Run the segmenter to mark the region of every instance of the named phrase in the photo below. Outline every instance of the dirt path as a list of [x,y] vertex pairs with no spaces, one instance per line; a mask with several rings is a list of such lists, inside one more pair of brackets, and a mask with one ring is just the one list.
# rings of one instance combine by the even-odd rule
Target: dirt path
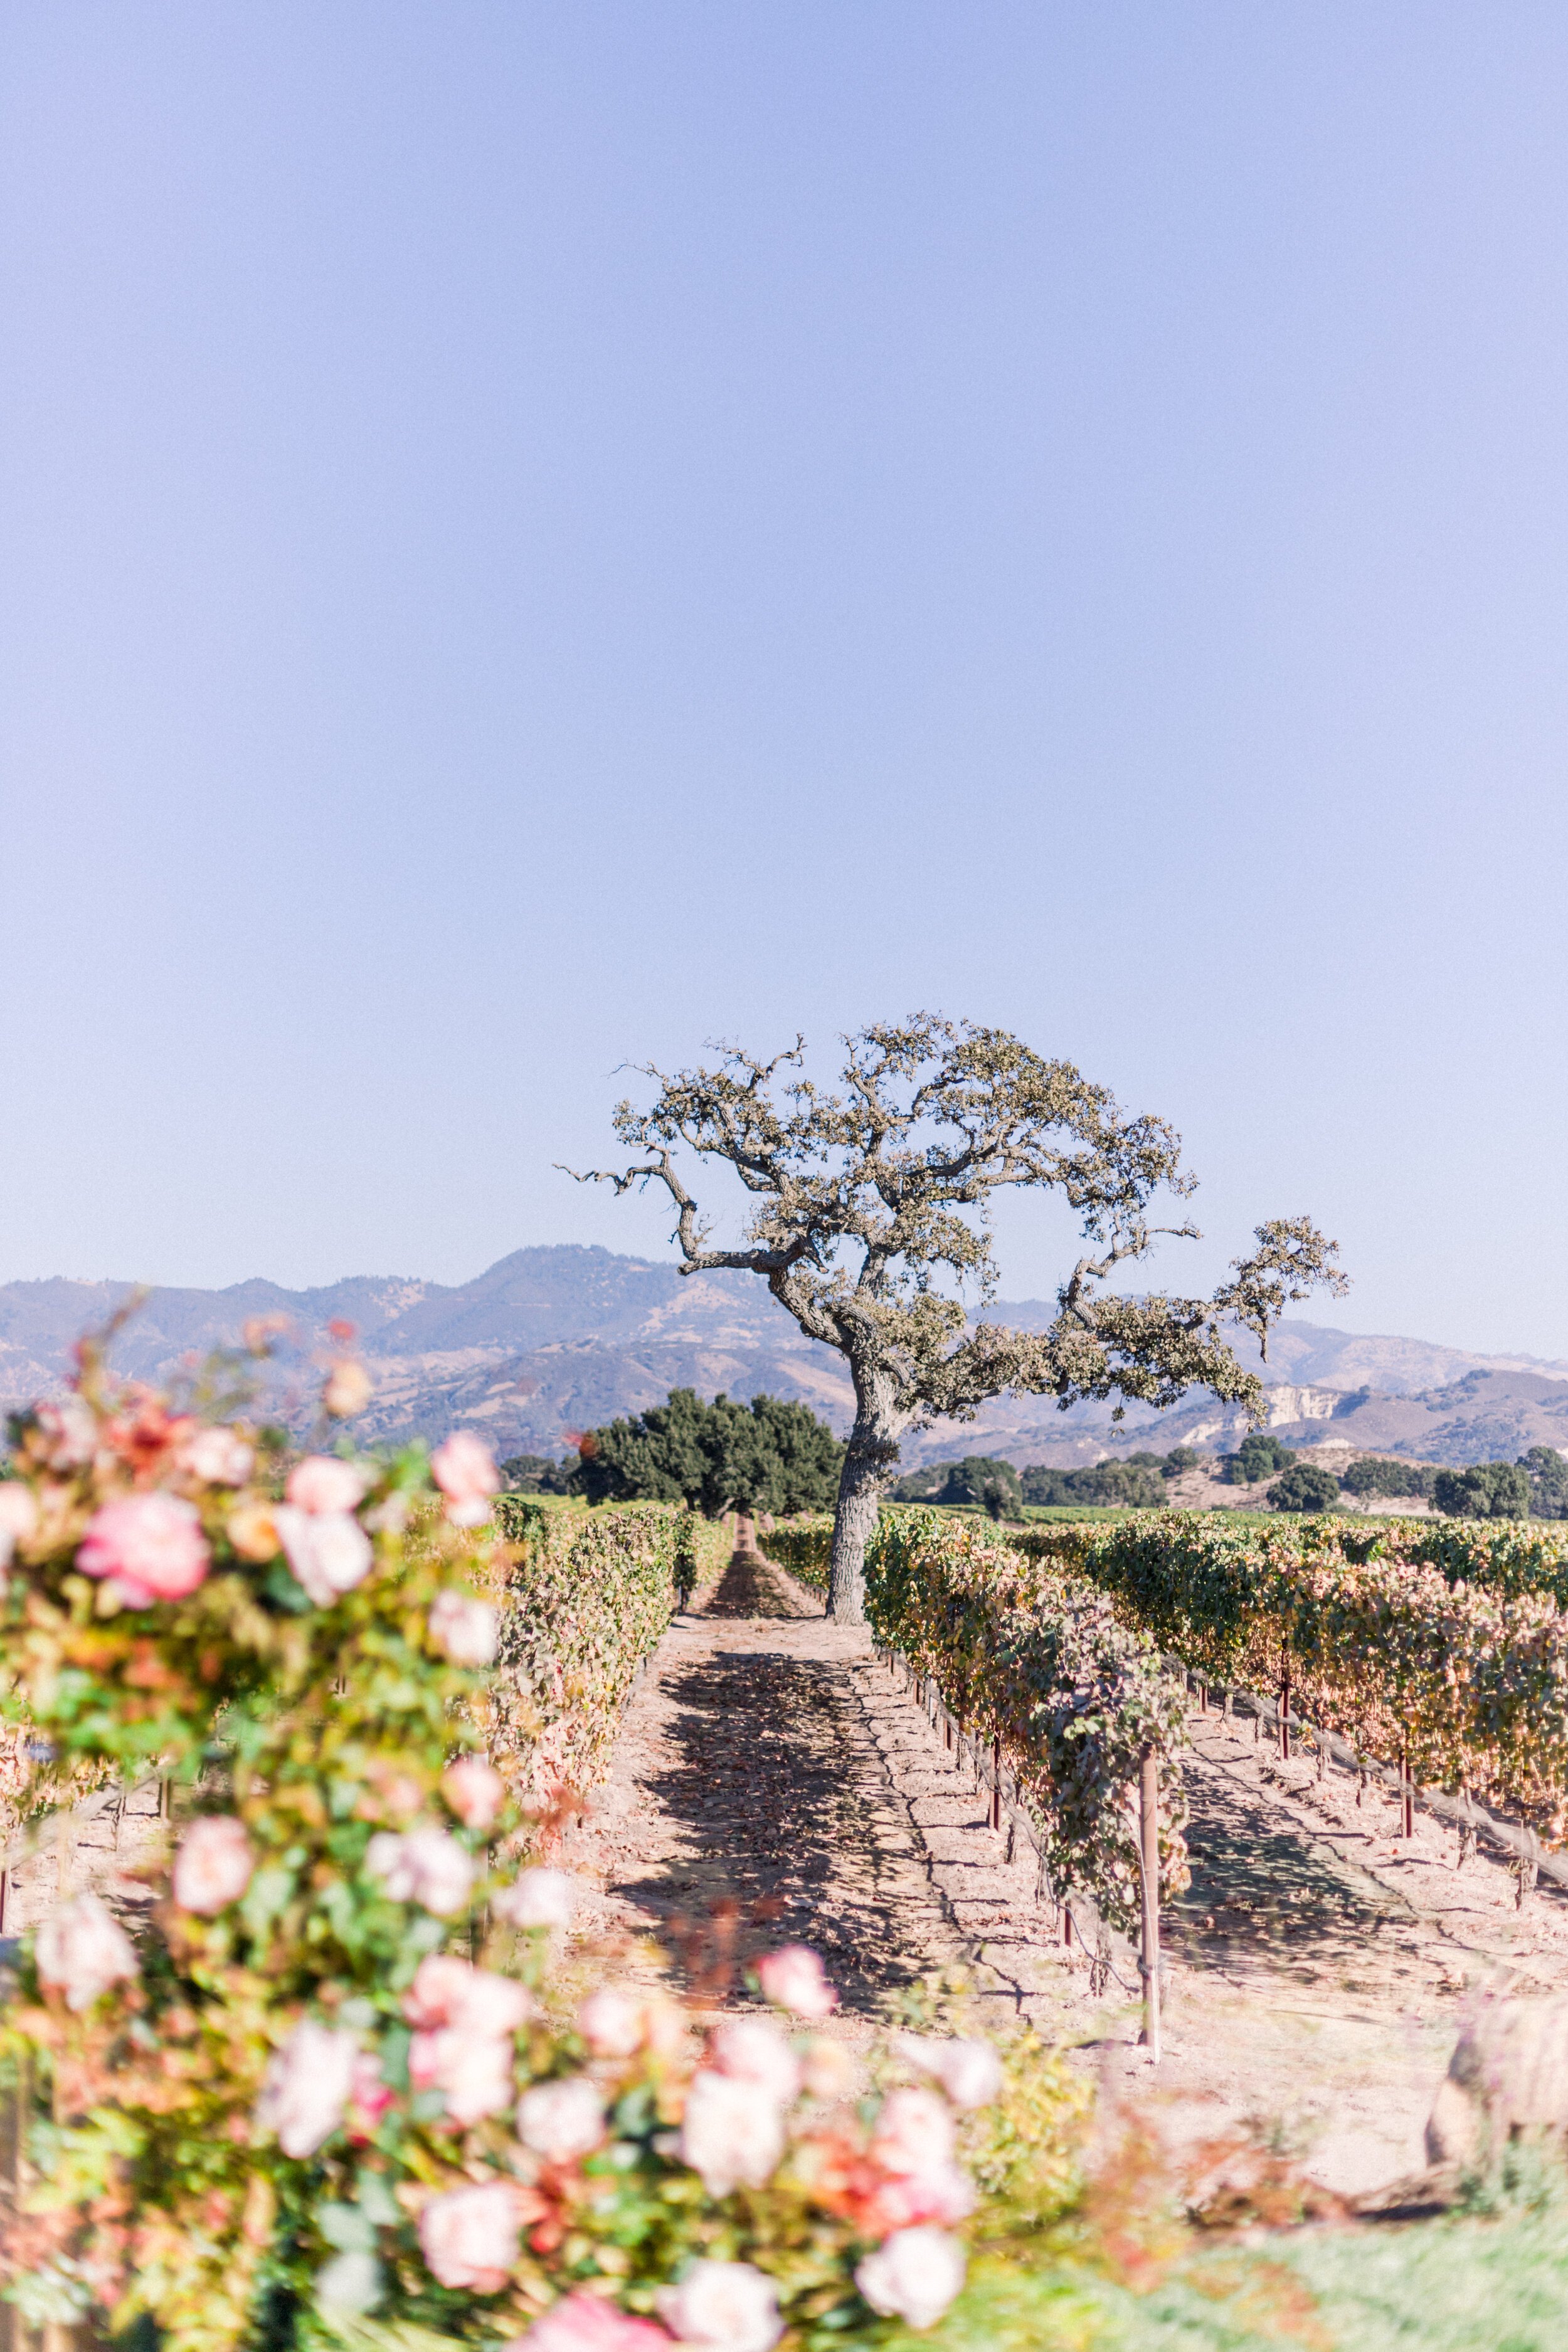
[[1370,1789],[1358,1807],[1354,1777],[1280,1759],[1250,1723],[1194,1711],[1189,1767],[1193,1885],[1169,1916],[1166,2057],[1155,2079],[1136,2046],[1135,1979],[1124,1952],[1106,1992],[1091,1993],[1088,1954],[1063,1949],[1058,1917],[1037,1900],[1032,1853],[1008,1864],[984,1796],[861,1631],[833,1626],[814,1597],[758,1555],[740,1551],[713,1594],[672,1625],[627,1711],[611,1777],[568,1856],[591,1887],[584,1925],[590,1934],[656,1937],[700,1969],[714,1946],[701,1925],[731,1900],[739,1957],[787,1936],[815,1944],[845,1993],[845,2032],[860,2032],[889,1990],[936,1966],[964,1960],[995,2016],[1026,2014],[1099,2069],[1107,2091],[1148,2108],[1169,2137],[1191,2139],[1247,2125],[1301,2149],[1308,2171],[1345,2194],[1360,2193],[1419,2167],[1423,2125],[1468,2000],[1489,1990],[1568,1989],[1568,1901],[1540,1891],[1517,1911],[1512,1874],[1483,1857],[1457,1871],[1455,1834],[1423,1817],[1409,1845],[1396,1837],[1397,1807]]

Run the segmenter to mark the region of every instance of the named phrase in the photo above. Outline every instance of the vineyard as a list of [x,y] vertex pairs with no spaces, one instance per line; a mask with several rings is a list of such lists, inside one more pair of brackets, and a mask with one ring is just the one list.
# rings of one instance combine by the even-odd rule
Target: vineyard
[[[1289,1902],[1296,1979],[1327,1990],[1313,1941],[1371,1987],[1445,1986],[1459,1943],[1321,1853],[1324,1770],[1377,1800],[1394,1768],[1409,1853],[1436,1870],[1410,1808],[1450,1797],[1462,1829],[1517,1843],[1519,1905],[1554,1857],[1565,1771],[1562,1562],[1552,1538],[1460,1528],[1222,1528],[1178,1514],[1006,1529],[917,1507],[883,1510],[867,1549],[867,1629],[823,1619],[829,1522],[711,1521],[679,1506],[497,1496],[495,1465],[470,1437],[389,1457],[289,1454],[279,1436],[116,1390],[89,1349],[78,1395],[26,1420],[0,1513],[8,1559],[7,1988],[0,2000],[7,2352],[59,2352],[140,2325],[191,2352],[758,2352],[934,2337],[956,2350],[1026,2285],[1028,2342],[1056,2342],[1047,2307],[1111,2313],[1114,2297],[1041,2250],[1059,2225],[1122,2244],[1086,2182],[1092,2087],[1071,2048],[1097,2048],[1110,2116],[1143,2095],[1131,2061],[1161,2063],[1162,2115],[1228,2119],[1219,2173],[1179,2196],[1248,2223],[1341,2210],[1344,2197],[1247,2136],[1248,2083],[1313,2082],[1279,2003],[1270,1883]],[[1418,2129],[1442,2054],[1410,2074],[1389,2036],[1361,2047],[1353,2096]],[[1512,1965],[1568,1969],[1568,1947],[1538,1897]],[[1256,2043],[1226,2088],[1213,2053]],[[1500,1916],[1473,1859],[1466,1900]],[[1162,1987],[1180,1995],[1162,2062]]]

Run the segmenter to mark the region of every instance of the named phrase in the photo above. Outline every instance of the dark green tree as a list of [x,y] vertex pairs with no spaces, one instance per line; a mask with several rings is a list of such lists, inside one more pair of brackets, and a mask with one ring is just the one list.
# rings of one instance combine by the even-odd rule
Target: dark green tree
[[1295,1460],[1268,1490],[1266,1499],[1274,1510],[1293,1513],[1320,1513],[1331,1510],[1339,1503],[1339,1482],[1332,1474],[1318,1466]]
[[580,1463],[576,1454],[559,1459],[525,1453],[500,1462],[500,1468],[507,1491],[563,1495],[581,1491]]
[[1500,1461],[1436,1473],[1431,1498],[1436,1509],[1447,1516],[1471,1518],[1526,1518],[1531,1511],[1531,1482],[1526,1470],[1516,1464]]
[[1234,1484],[1258,1484],[1291,1466],[1297,1460],[1297,1454],[1267,1432],[1254,1430],[1243,1439],[1237,1452],[1222,1458],[1220,1475],[1223,1482]]
[[1018,1517],[1024,1499],[1019,1475],[1013,1463],[994,1457],[968,1457],[950,1466],[945,1483],[936,1499],[944,1504],[968,1505],[984,1508],[994,1519]]
[[[658,1088],[651,1107],[619,1106],[614,1125],[620,1142],[640,1156],[626,1167],[584,1172],[617,1190],[661,1183],[673,1203],[683,1274],[735,1268],[758,1275],[805,1332],[847,1358],[857,1409],[839,1483],[830,1572],[832,1614],[844,1622],[864,1619],[863,1553],[906,1432],[943,1418],[972,1419],[979,1403],[1007,1390],[1054,1395],[1064,1409],[1079,1399],[1113,1397],[1167,1407],[1195,1385],[1255,1408],[1262,1387],[1222,1335],[1228,1319],[1266,1339],[1287,1304],[1321,1284],[1342,1290],[1334,1248],[1304,1216],[1258,1226],[1256,1247],[1207,1299],[1110,1290],[1111,1276],[1148,1255],[1160,1234],[1197,1237],[1192,1223],[1156,1223],[1159,1199],[1184,1202],[1196,1181],[1182,1166],[1180,1138],[1158,1117],[1124,1115],[1110,1094],[1064,1060],[1046,1060],[1007,1032],[919,1013],[901,1024],[874,1024],[847,1039],[841,1093],[826,1093],[806,1077],[780,1078],[803,1062],[803,1043],[767,1062],[725,1048],[716,1067],[643,1072]],[[997,1285],[987,1214],[992,1194],[1012,1185],[1058,1192],[1075,1213],[1087,1246],[1058,1291],[1057,1317],[1046,1331],[1015,1330],[968,1315],[952,1288],[970,1285],[983,1310]],[[754,1204],[739,1245],[717,1247],[675,1154],[727,1164]]]
[[1364,1456],[1352,1462],[1341,1476],[1342,1490],[1357,1497],[1382,1496],[1393,1498],[1430,1499],[1436,1473],[1431,1466],[1401,1461],[1396,1458]]
[[1109,1456],[1094,1466],[1066,1470],[1033,1465],[1023,1473],[1024,1499],[1030,1504],[1058,1507],[1089,1506],[1131,1508],[1160,1508],[1166,1502],[1161,1467],[1163,1457],[1143,1455],[1120,1459]]
[[1521,1458],[1518,1466],[1524,1471],[1530,1483],[1530,1516],[1544,1518],[1568,1518],[1568,1461],[1557,1449],[1535,1445]]
[[583,1488],[591,1502],[635,1499],[678,1500],[712,1518],[731,1508],[780,1513],[828,1508],[837,1491],[844,1448],[807,1406],[766,1396],[754,1397],[749,1406],[720,1394],[708,1405],[689,1388],[672,1391],[666,1403],[586,1433],[581,1444]]

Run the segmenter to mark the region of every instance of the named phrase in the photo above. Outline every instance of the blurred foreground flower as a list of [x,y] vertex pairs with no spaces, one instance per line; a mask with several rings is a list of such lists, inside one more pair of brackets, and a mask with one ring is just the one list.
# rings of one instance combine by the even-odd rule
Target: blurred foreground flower
[[81,2012],[118,1981],[134,1979],[140,1972],[135,1948],[100,1897],[86,1892],[63,1906],[44,1921],[36,1934],[35,1957],[41,1983],[64,1992],[68,2010]]
[[452,1525],[465,1528],[478,1526],[489,1517],[493,1498],[500,1488],[500,1475],[489,1449],[468,1431],[458,1431],[431,1454],[431,1474],[446,1498],[445,1514]]
[[91,1578],[107,1580],[125,1605],[137,1608],[186,1597],[205,1581],[211,1558],[197,1510],[191,1503],[161,1491],[124,1497],[103,1506],[89,1521],[77,1556],[78,1570]]

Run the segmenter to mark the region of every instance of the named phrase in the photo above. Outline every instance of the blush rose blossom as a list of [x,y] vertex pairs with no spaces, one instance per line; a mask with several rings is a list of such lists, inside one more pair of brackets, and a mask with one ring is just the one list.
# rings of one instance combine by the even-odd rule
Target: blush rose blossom
[[871,2143],[872,2154],[883,2168],[892,2173],[912,2175],[931,2171],[951,2160],[954,2143],[953,2120],[946,2105],[932,2093],[918,2089],[896,2089],[888,2095],[876,2118]]
[[576,2290],[554,2305],[522,2336],[501,2347],[501,2352],[668,2352],[670,2339],[664,2328],[625,2313],[601,2296]]
[[489,1832],[499,1815],[506,1798],[506,1785],[500,1773],[482,1758],[471,1756],[458,1759],[443,1773],[440,1787],[447,1802],[467,1829],[479,1836]]
[[28,1541],[37,1530],[39,1515],[37,1502],[30,1487],[16,1479],[0,1480],[0,1570],[9,1564],[17,1544]]
[[735,2080],[752,2083],[764,2095],[786,2105],[798,2095],[802,2080],[801,2063],[775,2026],[764,2019],[737,2018],[720,2024],[710,2038],[708,2063],[718,2072]]
[[764,2186],[781,2161],[785,2145],[782,2109],[752,2084],[701,2068],[690,2078],[679,2138],[682,2160],[700,2176],[710,2195],[724,2198],[742,2183],[757,2189]]
[[476,1870],[471,1856],[448,1832],[430,1827],[402,1833],[380,1831],[368,1841],[364,1868],[381,1880],[394,1901],[416,1903],[437,1916],[449,1916],[463,1908],[471,1892]]
[[577,2011],[578,2027],[593,2055],[605,2058],[626,2058],[641,2049],[646,2032],[646,2002],[636,1993],[616,1987],[603,1987],[587,1996]]
[[289,1503],[274,1507],[270,1514],[273,1528],[283,1549],[295,1579],[316,1606],[328,1607],[345,1591],[356,1589],[373,1566],[374,1551],[370,1538],[355,1518],[346,1512],[314,1513]]
[[500,2290],[518,2258],[521,2215],[518,2195],[511,2183],[498,2179],[486,2184],[468,2186],[434,2198],[426,2204],[419,2217],[418,2233],[425,2262],[438,2282],[448,2288],[487,2294]]
[[92,1461],[99,1445],[99,1423],[92,1410],[83,1398],[74,1392],[58,1402],[43,1404],[37,1412],[37,1426],[44,1438],[49,1467],[64,1471],[82,1467]]
[[258,2129],[275,2137],[284,2155],[297,2160],[310,2157],[342,2126],[355,2086],[356,2069],[362,2054],[353,2034],[306,2018],[300,2021],[269,2063],[254,2119]]
[[894,2037],[893,2048],[910,2065],[934,2077],[953,2106],[967,2111],[989,2105],[998,2096],[1002,2083],[1001,2063],[994,2048],[984,2041],[934,2038],[905,2033]]
[[838,1996],[826,1977],[819,1956],[808,1948],[792,1944],[763,1956],[758,1963],[758,1979],[764,1998],[773,2004],[815,2021],[827,2016],[837,2004]]
[[117,1981],[134,1979],[140,1972],[136,1953],[130,1939],[100,1897],[86,1892],[51,1914],[37,1929],[34,1954],[41,1982],[65,1993],[67,2007],[77,2013],[86,2009]]
[[775,2283],[754,2266],[745,2263],[699,2258],[676,2284],[659,2289],[656,2296],[657,2307],[672,2335],[681,2343],[709,2348],[709,2352],[769,2352],[783,2332]]
[[131,1496],[102,1506],[89,1519],[75,1563],[88,1576],[107,1580],[126,1606],[140,1608],[188,1596],[205,1581],[211,1555],[196,1508],[187,1501],[161,1492]]
[[416,2090],[437,2089],[442,2095],[447,2117],[463,2127],[504,2110],[512,2101],[514,2053],[510,2041],[449,2027],[414,2034],[408,2053],[409,2081]]
[[605,2102],[597,2087],[584,2076],[578,2075],[537,2084],[521,2095],[517,2105],[517,2128],[523,2145],[549,2162],[561,2163],[572,2161],[598,2147],[605,2135]]
[[172,1874],[174,1902],[183,1909],[205,1916],[215,1916],[244,1894],[253,1874],[256,1857],[243,1824],[233,1816],[213,1815],[195,1821],[181,1840]]
[[431,1454],[431,1474],[445,1497],[444,1512],[450,1524],[462,1528],[477,1527],[490,1516],[492,1499],[500,1487],[500,1475],[489,1449],[469,1431],[458,1431]]
[[286,1486],[286,1499],[289,1505],[312,1515],[334,1515],[353,1512],[366,1493],[366,1479],[355,1466],[334,1456],[318,1454],[307,1457],[293,1467]]
[[526,1928],[563,1928],[570,1925],[574,1906],[574,1888],[569,1874],[546,1865],[535,1865],[521,1871],[510,1887],[501,1891],[495,1898],[491,1908],[510,1925]]
[[487,1665],[494,1662],[499,1638],[499,1615],[493,1605],[473,1595],[448,1588],[437,1595],[428,1612],[427,1629],[432,1643],[454,1664],[472,1667]]
[[967,2262],[961,2243],[945,2231],[926,2225],[897,2231],[858,2265],[855,2281],[866,2301],[881,2315],[900,2317],[918,2332],[931,2327],[943,2315],[963,2285]]
[[421,1961],[403,2000],[403,2014],[409,2023],[424,2031],[458,2023],[493,2032],[511,2030],[531,2013],[533,2003],[526,1989],[514,1980],[477,1968],[469,1961],[455,1954],[432,1954]]
[[241,1487],[250,1475],[255,1463],[255,1448],[228,1427],[215,1425],[200,1428],[180,1447],[180,1466],[190,1475],[205,1484]]

